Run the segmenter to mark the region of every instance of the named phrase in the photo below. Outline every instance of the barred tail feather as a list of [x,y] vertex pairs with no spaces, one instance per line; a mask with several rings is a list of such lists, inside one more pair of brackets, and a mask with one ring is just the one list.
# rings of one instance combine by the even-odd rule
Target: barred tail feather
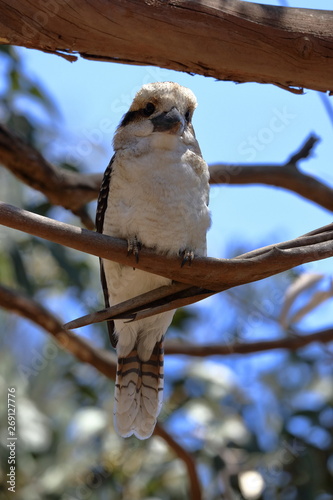
[[125,357],[118,359],[117,375],[116,379],[115,392],[114,423],[117,432],[123,437],[128,437],[133,434],[140,439],[145,439],[150,437],[156,424],[156,419],[160,412],[162,403],[164,379],[163,364],[164,356],[163,343],[163,339],[156,343],[151,356],[149,360],[143,361],[139,358],[136,347]]

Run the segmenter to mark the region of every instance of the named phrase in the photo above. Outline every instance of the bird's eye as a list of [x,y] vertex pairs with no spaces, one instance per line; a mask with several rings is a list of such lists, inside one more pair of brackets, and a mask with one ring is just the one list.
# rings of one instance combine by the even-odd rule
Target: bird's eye
[[155,106],[152,102],[148,102],[145,108],[144,107],[144,112],[145,116],[149,116],[153,114],[155,110]]
[[185,118],[186,122],[189,122],[190,120],[190,110],[187,110],[185,114]]

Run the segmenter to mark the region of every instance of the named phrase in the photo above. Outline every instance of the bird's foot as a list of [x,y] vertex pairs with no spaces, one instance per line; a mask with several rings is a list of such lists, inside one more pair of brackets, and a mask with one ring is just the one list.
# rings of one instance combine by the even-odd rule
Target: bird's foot
[[189,266],[191,265],[194,258],[194,251],[186,248],[185,250],[181,250],[180,249],[179,254],[182,258],[181,267],[183,267],[187,262]]
[[136,261],[138,264],[139,258],[139,254],[142,244],[141,246],[141,241],[140,243],[135,235],[134,238],[132,238],[128,239],[128,243],[127,254],[128,257],[130,254],[134,255]]

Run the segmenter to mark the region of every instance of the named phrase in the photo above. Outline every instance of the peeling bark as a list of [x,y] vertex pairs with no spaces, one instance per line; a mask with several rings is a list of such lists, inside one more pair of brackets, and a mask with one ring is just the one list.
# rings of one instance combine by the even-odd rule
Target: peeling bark
[[129,64],[151,65],[239,82],[271,83],[300,94],[304,87],[327,92],[333,90],[333,12],[326,11],[269,6],[233,0],[194,0],[190,1],[176,0],[115,0],[106,2],[102,0],[53,0],[34,2],[27,0],[0,0],[0,43],[19,45],[59,54],[72,61],[79,55],[87,59],[111,61]]

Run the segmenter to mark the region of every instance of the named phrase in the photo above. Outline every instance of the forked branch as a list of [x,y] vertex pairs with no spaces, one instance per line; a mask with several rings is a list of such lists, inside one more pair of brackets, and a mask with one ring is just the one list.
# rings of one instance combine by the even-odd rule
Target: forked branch
[[211,185],[222,184],[236,185],[261,184],[275,186],[288,190],[305,198],[328,210],[333,212],[333,188],[325,184],[314,177],[304,173],[299,168],[298,163],[311,155],[315,146],[319,140],[316,136],[310,135],[303,145],[282,164],[227,164],[219,163],[210,165],[210,181]]
[[[288,241],[263,247],[231,259],[196,258],[191,266],[180,267],[180,260],[176,257],[167,257],[155,254],[153,250],[142,248],[140,255],[140,261],[136,262],[134,256],[127,256],[127,245],[126,241],[79,228],[28,212],[0,202],[0,224],[20,230],[28,233],[84,252],[160,275],[190,285],[186,289],[170,289],[172,296],[159,298],[162,302],[153,305],[154,300],[150,295],[149,302],[136,304],[133,311],[133,302],[122,314],[133,319],[133,312],[136,320],[143,315],[151,315],[198,301],[213,293],[219,292],[236,286],[266,278],[305,263],[323,259],[333,256],[333,224],[314,230],[310,233]],[[153,311],[145,311],[153,306]]]

